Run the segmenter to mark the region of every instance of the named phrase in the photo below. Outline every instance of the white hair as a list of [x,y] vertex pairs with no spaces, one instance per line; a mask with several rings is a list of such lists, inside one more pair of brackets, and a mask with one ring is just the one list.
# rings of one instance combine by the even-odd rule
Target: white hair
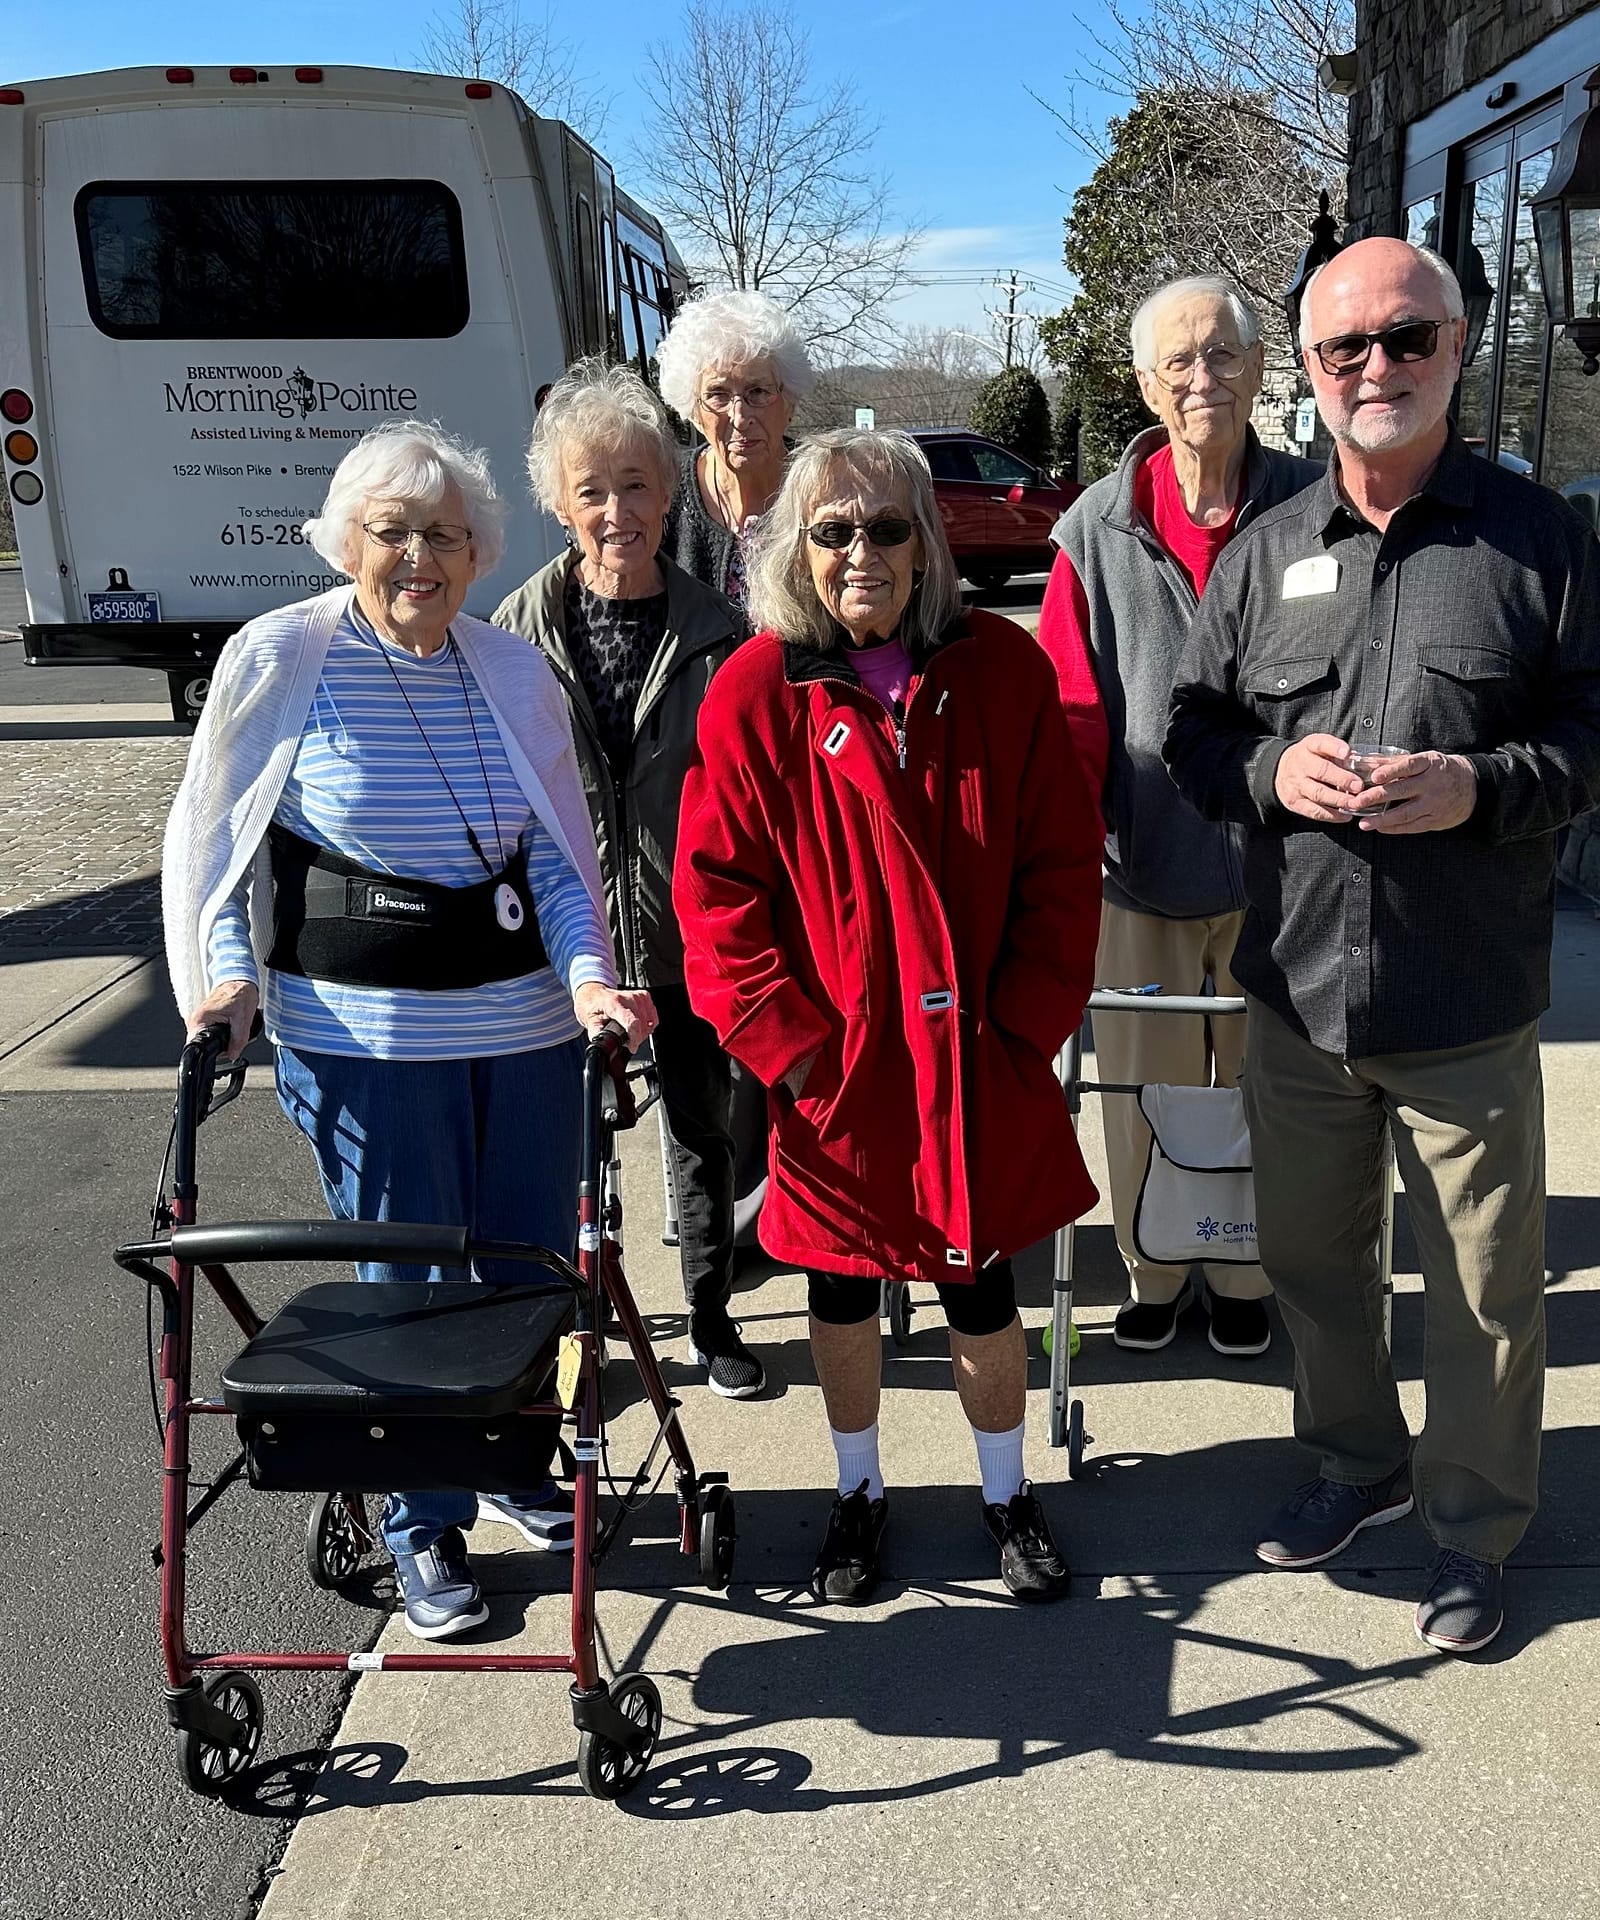
[[810,393],[817,379],[802,335],[786,311],[767,295],[746,291],[726,291],[707,295],[683,305],[657,350],[661,395],[682,419],[691,420],[698,401],[701,377],[708,368],[736,369],[763,359],[773,364],[781,389],[796,401]]
[[[1446,319],[1452,321],[1465,317],[1465,304],[1457,276],[1445,258],[1433,248],[1402,241],[1436,276],[1440,282]],[[1307,316],[1310,307],[1312,290],[1325,270],[1340,259],[1337,253],[1313,272],[1302,294],[1296,345],[1302,349],[1308,348],[1312,343],[1307,334]]]
[[1181,278],[1167,283],[1147,296],[1134,312],[1130,325],[1130,341],[1134,368],[1153,373],[1155,366],[1155,333],[1157,320],[1168,305],[1184,300],[1203,297],[1212,298],[1227,306],[1235,322],[1240,347],[1249,350],[1260,340],[1260,326],[1256,314],[1229,282],[1219,276],[1200,275]]
[[507,505],[496,489],[485,452],[446,432],[437,422],[409,419],[384,423],[365,434],[340,462],[333,475],[320,514],[304,523],[303,532],[317,553],[335,569],[350,575],[367,503],[380,499],[428,515],[439,507],[452,485],[459,491],[464,519],[473,536],[475,579],[493,571],[503,554]]
[[670,494],[676,482],[679,448],[661,401],[633,368],[594,358],[578,361],[552,386],[536,418],[527,455],[529,479],[535,497],[547,511],[556,512],[562,500],[565,467],[572,449],[591,448],[613,451],[641,443]]
[[929,462],[919,445],[904,432],[836,429],[809,436],[789,459],[780,491],[756,535],[749,568],[748,606],[753,624],[800,645],[824,651],[832,643],[835,623],[817,595],[807,556],[805,530],[813,510],[830,498],[880,487],[906,499],[911,520],[922,538],[923,569],[904,619],[912,643],[933,644],[961,611],[960,584],[938,510]]

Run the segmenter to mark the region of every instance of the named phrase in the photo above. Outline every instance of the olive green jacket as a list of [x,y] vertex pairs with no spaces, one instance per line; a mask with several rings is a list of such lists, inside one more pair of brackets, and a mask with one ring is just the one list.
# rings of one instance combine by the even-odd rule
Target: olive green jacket
[[615,782],[599,739],[592,707],[573,665],[565,628],[564,589],[578,555],[567,550],[505,599],[492,618],[494,624],[538,644],[557,676],[569,705],[582,782],[592,815],[621,979],[626,984],[649,987],[683,983],[683,945],[671,899],[680,798],[695,748],[699,709],[713,673],[749,632],[745,616],[728,600],[690,575],[661,552],[658,560],[667,583],[667,620],[662,642],[643,679],[636,709],[631,759],[623,777]]

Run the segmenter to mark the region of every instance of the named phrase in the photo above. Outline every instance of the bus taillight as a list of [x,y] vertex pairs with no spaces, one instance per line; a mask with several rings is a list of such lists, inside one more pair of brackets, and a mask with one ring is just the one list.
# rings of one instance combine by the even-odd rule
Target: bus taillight
[[0,396],[0,416],[11,423],[19,425],[26,423],[32,416],[34,408],[30,397],[20,389],[6,389]]

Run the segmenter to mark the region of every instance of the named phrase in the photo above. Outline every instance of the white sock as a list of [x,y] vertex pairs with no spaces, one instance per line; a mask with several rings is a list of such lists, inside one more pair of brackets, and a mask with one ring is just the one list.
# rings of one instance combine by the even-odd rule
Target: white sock
[[982,1480],[982,1497],[985,1504],[1006,1504],[1017,1493],[1023,1483],[1025,1419],[1009,1431],[995,1433],[972,1428]]
[[851,1495],[865,1480],[868,1499],[875,1500],[882,1497],[884,1491],[879,1460],[878,1424],[874,1422],[871,1426],[854,1433],[843,1433],[830,1428],[830,1434],[836,1454],[838,1467],[838,1489],[841,1495]]

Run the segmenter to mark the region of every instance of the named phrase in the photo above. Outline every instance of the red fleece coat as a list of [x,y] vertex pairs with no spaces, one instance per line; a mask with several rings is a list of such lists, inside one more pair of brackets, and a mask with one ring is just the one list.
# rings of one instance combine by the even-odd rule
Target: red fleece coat
[[[1100,908],[1101,825],[1073,751],[1050,662],[1029,637],[1007,620],[974,610],[926,660],[907,694],[903,733],[838,654],[814,654],[763,633],[736,651],[713,680],[700,713],[698,751],[683,794],[674,888],[691,1001],[733,1055],[770,1088],[770,1179],[761,1220],[761,1243],[776,1258],[840,1273],[933,1281],[966,1279],[1084,1213],[1096,1200],[1052,1065],[1054,1053],[1080,1022],[1091,984]],[[782,1078],[815,1053],[801,1097],[790,1098]]]

